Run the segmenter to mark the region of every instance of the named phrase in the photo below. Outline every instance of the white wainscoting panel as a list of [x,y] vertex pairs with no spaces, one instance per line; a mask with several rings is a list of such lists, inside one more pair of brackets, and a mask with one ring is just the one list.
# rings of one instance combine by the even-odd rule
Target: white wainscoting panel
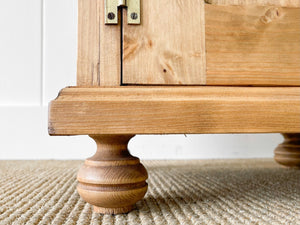
[[41,75],[42,67],[41,63],[42,45],[42,40],[41,36],[42,28],[42,0],[1,0],[0,3],[0,105],[39,105],[41,101]]
[[138,135],[131,140],[128,147],[133,155],[141,156],[146,159],[199,159],[222,158],[269,158],[273,157],[273,152],[277,145],[283,141],[283,139],[280,134],[202,134],[198,135]]
[[47,105],[49,101],[56,97],[60,89],[67,86],[76,86],[76,71],[77,49],[77,14],[78,9],[76,0],[45,0],[44,7],[44,33],[43,31],[44,45],[43,51],[44,59],[43,71],[44,77],[44,86],[43,105]]
[[94,154],[96,146],[97,145],[86,136],[72,136],[68,137],[62,136],[49,136],[47,130],[47,123],[48,111],[47,107],[31,106],[27,107],[21,106],[19,107],[0,107],[0,135],[1,139],[0,146],[0,159],[84,159]]

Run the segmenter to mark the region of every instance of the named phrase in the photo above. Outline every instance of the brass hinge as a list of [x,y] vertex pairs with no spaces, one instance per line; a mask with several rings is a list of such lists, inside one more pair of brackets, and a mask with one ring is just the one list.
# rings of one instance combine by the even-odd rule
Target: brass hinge
[[118,8],[121,7],[127,7],[127,23],[130,24],[140,24],[140,0],[105,0],[105,24],[118,24]]

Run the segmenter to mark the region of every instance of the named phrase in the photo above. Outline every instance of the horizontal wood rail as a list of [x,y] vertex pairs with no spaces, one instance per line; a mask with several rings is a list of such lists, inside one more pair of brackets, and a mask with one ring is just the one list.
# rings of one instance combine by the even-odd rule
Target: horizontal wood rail
[[51,135],[116,134],[168,134],[185,133],[189,134],[196,133],[300,133],[300,87],[215,87],[195,86],[193,87],[120,87],[84,88],[72,87],[63,89],[55,100],[50,103],[49,124],[49,131]]

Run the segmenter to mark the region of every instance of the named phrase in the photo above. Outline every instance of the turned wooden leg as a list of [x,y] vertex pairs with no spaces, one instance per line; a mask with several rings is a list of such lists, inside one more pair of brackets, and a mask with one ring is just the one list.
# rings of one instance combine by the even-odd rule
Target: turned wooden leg
[[298,134],[282,134],[284,137],[284,142],[277,147],[274,152],[275,152],[275,161],[285,166],[292,167],[296,167],[300,168],[300,133],[296,133]]
[[136,202],[143,198],[147,190],[147,185],[146,180],[148,177],[147,171],[138,158],[132,156],[127,149],[127,144],[134,135],[99,135],[95,136],[90,136],[97,142],[97,151],[95,155],[87,159],[84,164],[80,169],[77,176],[78,182],[77,190],[82,198],[88,203],[92,204],[95,212],[106,214],[111,214],[126,213],[130,211],[134,208]]

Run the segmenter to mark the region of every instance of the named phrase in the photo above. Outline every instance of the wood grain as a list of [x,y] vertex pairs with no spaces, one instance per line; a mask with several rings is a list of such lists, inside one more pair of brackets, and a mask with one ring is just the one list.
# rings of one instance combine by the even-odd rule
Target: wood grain
[[[124,15],[123,72],[123,84],[155,84],[232,85],[284,86],[300,86],[300,1],[271,1],[267,0],[239,1],[211,1],[212,4],[205,4],[205,14],[203,1],[176,1],[163,0],[158,2],[142,1],[142,24],[137,26],[127,25]],[[109,26],[104,24],[104,0],[79,0],[79,17],[77,82],[78,86],[119,86],[121,82],[120,37],[120,25]]]
[[104,0],[78,0],[78,49],[77,72],[77,86],[109,86],[120,85],[120,62],[121,64],[120,55],[120,25],[108,26],[104,24]]
[[276,162],[277,162],[282,165],[289,167],[296,167],[300,168],[300,133],[296,134],[283,134],[284,138],[284,142],[277,147],[274,152],[275,154],[274,158]]
[[300,1],[298,0],[205,0],[206,3],[216,5],[247,5],[266,6],[272,6],[291,7],[300,7]]
[[100,26],[99,24],[100,30],[100,86],[119,86],[121,82],[121,39],[120,35],[121,25],[121,15],[118,16],[119,20],[119,25],[105,25],[104,19],[105,15],[104,10],[104,0],[101,0],[100,16]]
[[49,134],[54,135],[97,134],[147,134],[204,133],[300,133],[300,87],[121,87],[119,88],[69,88],[63,89],[57,99],[51,102],[49,114]]
[[123,84],[205,84],[205,59],[204,4],[204,0],[186,0],[184,1],[156,0],[150,1],[141,1],[141,24],[136,26],[128,25],[126,21],[126,13],[124,17],[123,54]]
[[78,45],[77,68],[77,86],[97,86],[100,84],[99,71],[99,63],[100,65],[99,56],[99,45],[100,41],[99,36],[100,10],[100,6],[101,0],[78,0]]
[[84,164],[80,169],[77,176],[78,184],[77,189],[81,197],[86,201],[94,206],[94,211],[98,213],[111,214],[126,213],[133,209],[136,202],[142,199],[146,192],[148,187],[146,180],[148,177],[147,171],[138,158],[132,156],[128,151],[127,146],[129,141],[134,135],[98,135],[96,136],[90,136],[97,142],[97,151],[95,155],[87,159]]
[[207,85],[261,85],[300,86],[300,8],[285,8],[269,6],[219,6],[206,4],[205,9],[206,51],[206,59],[207,71],[206,80]]

